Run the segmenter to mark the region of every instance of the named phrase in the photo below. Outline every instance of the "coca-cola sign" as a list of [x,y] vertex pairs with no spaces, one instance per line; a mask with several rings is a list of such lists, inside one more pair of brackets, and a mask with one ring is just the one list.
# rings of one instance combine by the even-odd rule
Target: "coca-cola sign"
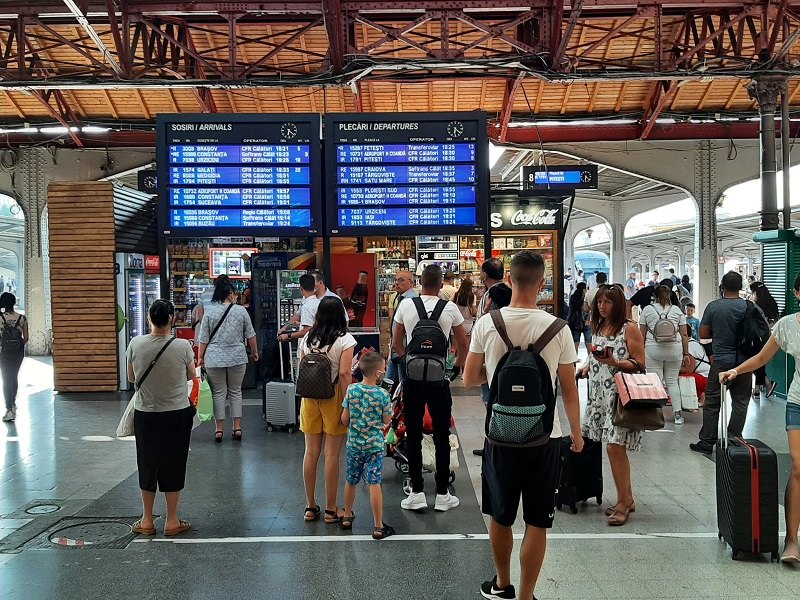
[[544,205],[525,205],[513,204],[511,205],[495,205],[491,214],[491,229],[502,230],[533,229],[543,229],[548,230],[561,229],[561,205],[552,204]]

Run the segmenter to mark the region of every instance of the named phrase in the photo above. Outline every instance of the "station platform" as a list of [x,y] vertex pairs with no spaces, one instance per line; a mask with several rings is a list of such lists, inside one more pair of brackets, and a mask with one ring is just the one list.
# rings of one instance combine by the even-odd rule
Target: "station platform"
[[[454,386],[454,415],[461,444],[460,465],[452,488],[462,505],[446,513],[402,511],[402,475],[386,460],[384,487],[385,521],[397,528],[397,536],[378,542],[370,539],[372,520],[365,488],[359,489],[353,532],[343,532],[336,526],[303,522],[302,435],[266,431],[256,401],[245,407],[243,442],[214,443],[211,424],[201,425],[193,434],[186,487],[181,502],[181,516],[193,522],[190,534],[166,539],[160,532],[164,519],[155,522],[159,532],[154,538],[133,537],[127,527],[141,515],[133,441],[113,437],[126,401],[122,395],[54,395],[49,362],[28,357],[23,367],[17,421],[0,426],[0,597],[5,599],[98,598],[285,598],[394,598],[457,600],[479,598],[479,584],[493,574],[486,522],[480,511],[480,459],[470,452],[482,444],[483,406],[476,392]],[[730,549],[717,539],[713,461],[688,450],[700,426],[700,414],[689,414],[683,427],[668,423],[664,430],[645,434],[643,451],[631,456],[637,511],[625,527],[608,528],[602,512],[615,498],[606,460],[604,506],[589,503],[576,514],[558,512],[536,594],[541,599],[711,598],[788,600],[797,598],[798,569],[770,562],[768,556],[731,560]],[[751,403],[745,435],[762,439],[778,452],[781,491],[790,472],[782,401],[762,399]],[[433,494],[432,476],[425,476],[429,502]],[[163,495],[157,502],[156,512],[163,514]],[[514,580],[519,570],[512,561]],[[521,522],[514,529],[521,536]]]

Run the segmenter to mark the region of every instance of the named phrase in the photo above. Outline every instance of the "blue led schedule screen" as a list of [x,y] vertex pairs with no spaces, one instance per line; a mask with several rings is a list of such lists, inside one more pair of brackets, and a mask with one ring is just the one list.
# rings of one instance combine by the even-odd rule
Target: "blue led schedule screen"
[[172,235],[235,234],[259,235],[307,235],[319,233],[321,224],[320,119],[319,115],[163,115],[158,119],[158,157],[159,181],[167,182],[159,192],[162,204],[160,215],[164,231]]
[[[328,230],[332,235],[413,235],[448,231],[452,233],[481,233],[487,224],[485,216],[488,191],[488,164],[485,113],[391,114],[354,115],[336,114],[326,117],[326,156],[331,157],[327,162]],[[403,233],[389,231],[394,227],[406,228]]]

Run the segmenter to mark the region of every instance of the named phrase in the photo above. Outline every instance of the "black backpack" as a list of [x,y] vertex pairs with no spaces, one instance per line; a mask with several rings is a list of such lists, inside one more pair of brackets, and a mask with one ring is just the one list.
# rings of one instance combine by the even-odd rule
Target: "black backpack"
[[299,362],[296,385],[296,394],[302,397],[319,400],[326,400],[335,396],[336,388],[336,383],[331,381],[331,373],[332,365],[327,353],[317,348],[311,348]]
[[417,311],[419,318],[412,331],[410,340],[406,348],[405,362],[406,366],[406,376],[410,381],[430,383],[439,383],[445,380],[446,360],[449,345],[447,338],[438,322],[447,304],[446,300],[438,299],[433,311],[429,316],[421,298],[415,296],[412,300]]
[[485,428],[486,436],[489,442],[496,445],[514,447],[530,447],[544,445],[549,441],[553,427],[556,401],[552,377],[549,368],[540,353],[567,324],[563,319],[555,319],[534,344],[528,344],[526,349],[512,345],[500,310],[489,312],[496,329],[509,351],[500,359],[492,379]]
[[748,300],[746,310],[742,321],[737,328],[738,350],[745,356],[749,358],[758,354],[763,348],[771,333],[769,325],[761,312],[754,303]]
[[0,332],[0,351],[4,354],[20,354],[24,352],[24,345],[22,332],[19,328],[21,321],[24,317],[20,317],[13,324],[9,324],[4,314],[0,313],[0,317],[3,321],[2,332]]
[[585,322],[582,309],[581,311],[576,311],[570,308],[567,319],[567,323],[572,331],[578,332],[582,332],[585,327]]

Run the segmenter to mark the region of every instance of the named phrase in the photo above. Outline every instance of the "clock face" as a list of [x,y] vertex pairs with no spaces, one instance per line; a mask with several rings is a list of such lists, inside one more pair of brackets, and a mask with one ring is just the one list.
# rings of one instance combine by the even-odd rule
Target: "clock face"
[[584,183],[588,183],[592,181],[592,173],[589,171],[582,171],[580,175],[580,181]]
[[461,137],[464,133],[464,126],[462,122],[456,121],[451,121],[447,126],[447,132],[449,136],[454,137]]
[[288,139],[292,139],[296,137],[298,133],[298,129],[296,124],[292,123],[284,123],[281,127],[281,134],[284,138]]

